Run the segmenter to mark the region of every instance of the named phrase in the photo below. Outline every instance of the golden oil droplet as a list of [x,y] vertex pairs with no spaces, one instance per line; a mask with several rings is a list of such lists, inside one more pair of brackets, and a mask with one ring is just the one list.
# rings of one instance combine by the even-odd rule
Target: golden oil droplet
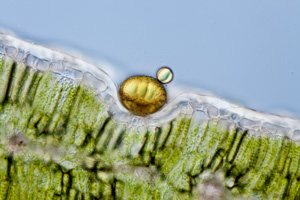
[[161,67],[157,72],[157,78],[161,83],[165,84],[171,82],[173,78],[173,73],[171,69],[167,67]]
[[145,76],[135,76],[127,79],[123,82],[121,86],[119,91],[120,99],[123,105],[131,112],[137,115],[145,116],[154,113],[160,109],[166,102],[167,97],[166,96],[166,92],[162,84],[157,80],[151,77]]

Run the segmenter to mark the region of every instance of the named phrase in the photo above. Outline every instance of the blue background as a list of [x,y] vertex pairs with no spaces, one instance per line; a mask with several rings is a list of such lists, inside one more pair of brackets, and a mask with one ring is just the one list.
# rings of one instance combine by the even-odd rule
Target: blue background
[[[0,21],[0,27],[15,32],[18,37],[48,46],[61,46],[80,51],[85,56],[98,60],[105,60],[115,66],[117,76],[113,76],[115,82],[120,83],[126,76],[136,74],[154,75],[158,67],[162,65],[167,65],[171,67],[175,74],[174,82],[167,87],[174,89],[180,85],[207,90],[222,98],[257,110],[285,115],[291,115],[300,119],[300,1],[255,0],[243,1],[238,0],[220,1],[211,0],[203,1],[134,1],[130,0],[122,1],[63,1],[55,0],[44,2],[39,0],[33,1],[20,1],[10,0],[1,2]],[[193,90],[186,87],[186,91]]]

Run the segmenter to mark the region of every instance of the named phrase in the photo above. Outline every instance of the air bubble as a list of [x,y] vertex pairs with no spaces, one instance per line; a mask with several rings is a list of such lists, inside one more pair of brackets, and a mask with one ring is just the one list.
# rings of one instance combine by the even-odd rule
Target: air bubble
[[166,84],[172,81],[173,77],[173,73],[171,69],[167,67],[161,67],[157,72],[157,78],[161,83]]

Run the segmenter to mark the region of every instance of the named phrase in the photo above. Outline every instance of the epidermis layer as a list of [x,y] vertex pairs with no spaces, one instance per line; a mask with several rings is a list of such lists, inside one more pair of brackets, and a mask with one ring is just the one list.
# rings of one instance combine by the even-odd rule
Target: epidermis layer
[[299,141],[300,131],[300,122],[296,120],[261,113],[234,105],[217,98],[195,94],[186,94],[170,102],[158,113],[144,117],[136,116],[126,111],[119,102],[116,87],[107,74],[100,69],[74,57],[26,42],[5,34],[0,34],[0,199],[55,199],[243,199],[300,199],[300,173],[299,165],[300,151]]

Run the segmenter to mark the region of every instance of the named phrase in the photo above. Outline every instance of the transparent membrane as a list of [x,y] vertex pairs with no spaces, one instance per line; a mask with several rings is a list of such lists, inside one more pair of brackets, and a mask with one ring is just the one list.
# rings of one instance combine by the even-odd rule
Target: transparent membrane
[[23,63],[36,70],[48,72],[52,72],[57,76],[62,76],[73,80],[73,84],[83,84],[94,88],[99,98],[106,107],[111,116],[114,121],[132,126],[140,126],[156,127],[167,123],[181,115],[192,116],[194,120],[220,119],[225,127],[235,123],[236,126],[246,130],[250,133],[259,136],[265,135],[269,137],[276,136],[280,136],[289,138],[294,141],[300,141],[300,120],[255,111],[247,108],[232,104],[217,97],[192,93],[183,94],[169,102],[157,113],[144,117],[140,117],[132,114],[125,109],[120,102],[118,96],[118,88],[107,73],[97,66],[89,64],[83,60],[64,53],[18,39],[10,35],[0,33],[0,58],[12,59]]

